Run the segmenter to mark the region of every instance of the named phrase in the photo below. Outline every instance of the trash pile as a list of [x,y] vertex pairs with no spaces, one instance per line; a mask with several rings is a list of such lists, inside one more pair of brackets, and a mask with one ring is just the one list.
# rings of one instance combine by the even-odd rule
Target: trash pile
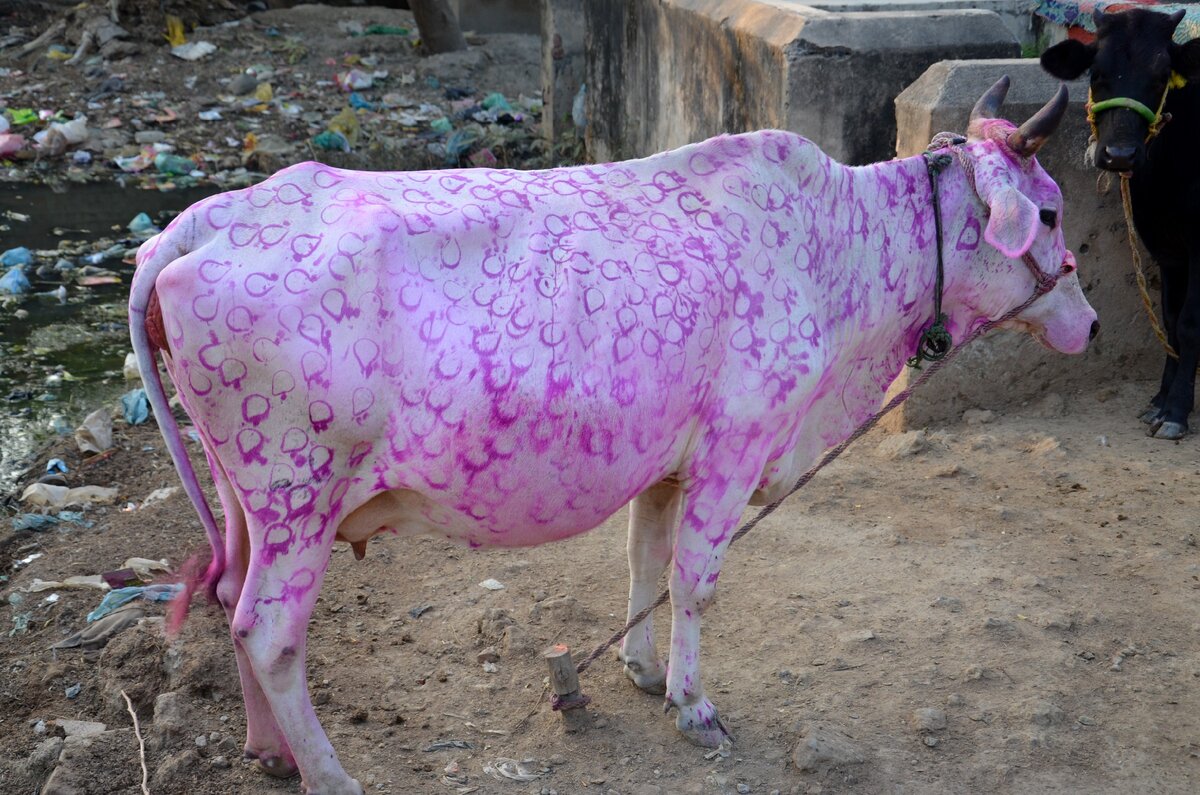
[[313,158],[339,166],[380,170],[478,166],[537,167],[551,165],[554,155],[540,138],[541,103],[535,37],[512,34],[467,38],[476,45],[464,52],[422,58],[417,29],[409,13],[381,8],[352,9],[311,6],[259,13],[208,27],[189,27],[168,12],[155,38],[142,27],[131,33],[104,4],[83,3],[40,30],[16,28],[0,40],[0,181],[94,181],[110,179],[165,190],[209,182],[228,188],[245,186],[285,166]]

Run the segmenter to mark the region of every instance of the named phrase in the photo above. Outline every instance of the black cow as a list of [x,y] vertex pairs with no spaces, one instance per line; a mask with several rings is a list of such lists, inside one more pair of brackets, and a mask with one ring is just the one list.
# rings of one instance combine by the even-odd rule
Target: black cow
[[1134,8],[1120,13],[1093,12],[1098,36],[1092,45],[1069,40],[1047,49],[1040,59],[1044,70],[1063,80],[1073,80],[1089,70],[1096,138],[1093,161],[1100,169],[1131,174],[1130,185],[1136,230],[1161,270],[1163,323],[1170,343],[1180,358],[1167,357],[1160,388],[1141,418],[1150,424],[1150,435],[1165,439],[1178,439],[1185,435],[1194,401],[1195,374],[1200,353],[1200,81],[1200,39],[1180,45],[1173,42],[1173,34],[1185,12],[1166,14]]

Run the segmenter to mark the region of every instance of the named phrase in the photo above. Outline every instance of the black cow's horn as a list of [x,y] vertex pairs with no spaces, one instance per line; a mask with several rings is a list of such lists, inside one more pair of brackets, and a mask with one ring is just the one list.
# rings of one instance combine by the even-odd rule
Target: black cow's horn
[[1000,108],[1004,101],[1010,86],[1010,79],[1008,75],[1004,75],[989,89],[981,97],[974,106],[970,115],[969,124],[974,122],[978,119],[997,119]]
[[1009,136],[1008,143],[1011,149],[1018,154],[1027,157],[1033,156],[1056,129],[1064,116],[1068,103],[1068,90],[1066,84],[1060,84],[1058,91],[1052,99]]

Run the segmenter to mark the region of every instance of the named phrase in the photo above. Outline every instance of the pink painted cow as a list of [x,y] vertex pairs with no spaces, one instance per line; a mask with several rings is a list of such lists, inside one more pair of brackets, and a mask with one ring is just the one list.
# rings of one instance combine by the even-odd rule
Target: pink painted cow
[[[277,776],[299,771],[309,793],[359,793],[318,722],[305,687],[306,628],[336,539],[361,549],[377,532],[440,534],[473,547],[535,545],[588,531],[631,501],[629,615],[645,607],[669,562],[672,615],[670,665],[661,662],[648,619],[626,638],[619,654],[632,681],[678,710],[677,726],[690,740],[711,747],[726,735],[699,673],[700,618],[714,591],[728,542],[745,506],[778,498],[823,449],[844,439],[878,404],[931,317],[937,260],[930,182],[921,156],[852,169],[836,163],[798,135],[772,131],[721,137],[642,160],[535,172],[478,169],[414,173],[356,173],[305,162],[251,188],[202,200],[140,249],[130,305],[132,336],[153,407],[186,489],[208,531],[214,557],[205,577],[229,619],[247,710],[246,752]],[[1082,352],[1097,328],[1058,226],[1061,192],[1032,156],[1065,108],[1065,93],[1020,129],[995,117],[1006,80],[980,100],[957,158],[939,177],[945,248],[945,309],[955,338],[1025,300],[1036,283],[1022,256],[1060,281],[1012,323],[1062,353]],[[223,538],[192,472],[157,371],[158,351],[200,436],[226,517]]]

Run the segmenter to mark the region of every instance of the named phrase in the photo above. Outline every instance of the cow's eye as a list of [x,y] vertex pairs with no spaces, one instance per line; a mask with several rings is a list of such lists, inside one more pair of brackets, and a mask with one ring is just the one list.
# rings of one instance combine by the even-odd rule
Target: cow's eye
[[1054,229],[1057,223],[1057,211],[1053,208],[1041,208],[1039,215],[1041,222],[1049,228]]
[[1069,275],[1075,271],[1075,266],[1068,262],[1064,262],[1060,269],[1060,273],[1063,277]]

